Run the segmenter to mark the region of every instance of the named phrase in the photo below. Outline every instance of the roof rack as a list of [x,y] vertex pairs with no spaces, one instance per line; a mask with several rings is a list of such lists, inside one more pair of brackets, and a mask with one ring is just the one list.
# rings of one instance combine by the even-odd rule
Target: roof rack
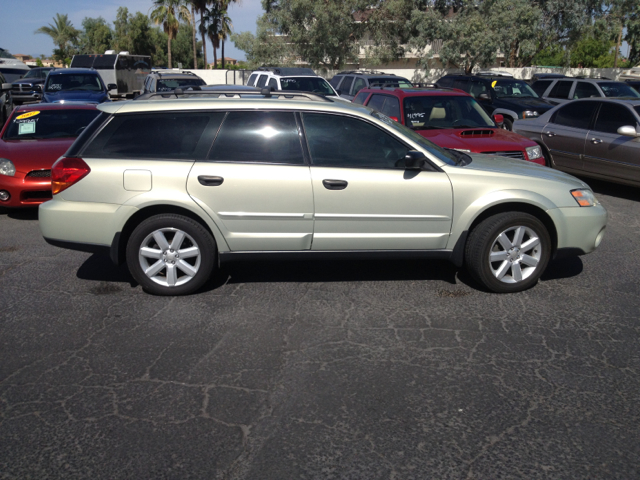
[[177,71],[174,69],[170,69],[172,70],[155,70],[151,73],[156,73],[160,75],[160,76],[165,75],[172,75],[181,74],[197,76],[196,74],[190,71]]
[[354,74],[375,75],[381,75],[396,76],[395,74],[391,73],[380,72],[380,71],[361,69],[363,70],[359,70],[343,71],[339,72],[335,75],[350,74]]
[[224,97],[231,98],[254,97],[260,96],[265,98],[288,99],[297,99],[302,98],[313,101],[323,101],[333,103],[333,100],[328,98],[323,95],[314,93],[297,91],[273,91],[269,88],[263,88],[258,91],[250,91],[230,88],[227,90],[201,90],[200,87],[190,87],[187,89],[177,88],[170,92],[160,92],[141,95],[138,99],[142,100],[166,98],[187,98],[208,97],[217,98]]

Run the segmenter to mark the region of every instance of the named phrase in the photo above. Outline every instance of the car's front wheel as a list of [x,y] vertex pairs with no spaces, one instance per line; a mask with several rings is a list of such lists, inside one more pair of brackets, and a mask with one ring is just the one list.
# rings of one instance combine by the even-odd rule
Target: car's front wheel
[[504,117],[502,128],[508,131],[512,131],[513,129],[513,122],[510,118]]
[[195,292],[209,279],[215,264],[216,244],[211,234],[199,223],[185,216],[172,214],[162,214],[148,218],[135,228],[128,241],[126,254],[128,267],[133,277],[147,292],[157,295],[183,295]]
[[551,242],[549,234],[543,223],[532,215],[520,211],[493,215],[476,226],[470,234],[466,247],[465,258],[468,269],[473,277],[491,291],[498,293],[508,293],[521,291],[535,285],[547,266],[551,252]]

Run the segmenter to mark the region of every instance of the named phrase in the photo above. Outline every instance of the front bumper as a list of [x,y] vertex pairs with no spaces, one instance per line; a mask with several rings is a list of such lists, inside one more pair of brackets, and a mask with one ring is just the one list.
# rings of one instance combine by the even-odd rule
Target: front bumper
[[591,207],[569,207],[553,209],[547,211],[556,226],[557,232],[557,250],[562,253],[569,252],[574,252],[577,254],[586,254],[594,251],[600,244],[604,236],[607,220],[607,212],[601,204]]
[[26,173],[16,172],[16,175],[12,177],[0,175],[0,189],[9,192],[10,198],[6,201],[0,200],[0,207],[18,208],[23,207],[35,207],[52,198],[51,186],[51,182],[50,178],[29,177]]
[[12,93],[13,102],[16,104],[28,103],[33,102],[38,102],[42,99],[42,94],[37,92],[24,92],[19,94],[15,93]]

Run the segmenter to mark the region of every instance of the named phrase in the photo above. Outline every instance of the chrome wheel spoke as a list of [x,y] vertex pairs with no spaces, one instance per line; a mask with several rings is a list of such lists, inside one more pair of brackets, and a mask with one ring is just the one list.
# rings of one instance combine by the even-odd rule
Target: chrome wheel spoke
[[165,265],[164,261],[160,260],[159,260],[145,270],[145,274],[149,277],[153,277],[157,275],[165,266]]
[[156,242],[162,251],[170,250],[169,249],[170,247],[163,232],[159,230],[153,233],[153,237]]
[[140,254],[145,257],[147,258],[154,259],[162,259],[163,254],[162,250],[154,249],[147,247],[142,247],[140,250]]
[[538,237],[534,237],[532,238],[531,238],[526,242],[522,245],[521,250],[522,252],[528,251],[532,249],[540,244],[540,241]]
[[183,260],[181,260],[177,262],[176,267],[183,272],[189,276],[192,277],[196,275],[198,270],[188,263]]
[[501,279],[503,278],[511,267],[511,263],[505,260],[501,265],[499,269],[497,270],[495,274],[496,278]]
[[172,264],[170,264],[166,266],[166,278],[168,286],[172,287],[176,285],[177,277],[177,273],[176,266]]
[[505,251],[498,251],[496,252],[491,252],[490,257],[490,262],[494,262],[503,261],[507,260],[509,254]]
[[513,263],[511,268],[512,272],[512,276],[515,281],[518,282],[522,280],[523,279],[522,275],[522,271],[519,263]]
[[200,253],[199,248],[195,246],[177,251],[181,259],[187,258],[197,257]]
[[171,249],[175,251],[179,250],[185,238],[185,233],[181,231],[177,231],[174,236],[170,246]]
[[509,239],[506,235],[504,231],[503,233],[502,233],[498,236],[497,240],[503,248],[504,250],[508,250],[512,248],[513,246],[512,242]]
[[525,228],[523,227],[518,227],[515,232],[513,243],[513,246],[520,248],[524,237],[525,232]]
[[535,267],[539,264],[539,260],[529,255],[524,254],[519,262],[531,267]]

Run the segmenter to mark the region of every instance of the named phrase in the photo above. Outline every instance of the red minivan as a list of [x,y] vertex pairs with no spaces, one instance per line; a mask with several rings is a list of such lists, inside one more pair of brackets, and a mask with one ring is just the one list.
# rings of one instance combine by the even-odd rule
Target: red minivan
[[352,102],[370,107],[405,125],[439,146],[465,152],[482,153],[526,160],[542,165],[546,164],[541,148],[535,142],[517,134],[501,128],[502,115],[495,115],[492,120],[474,98],[461,90],[442,88],[414,88],[370,87],[361,90]]

